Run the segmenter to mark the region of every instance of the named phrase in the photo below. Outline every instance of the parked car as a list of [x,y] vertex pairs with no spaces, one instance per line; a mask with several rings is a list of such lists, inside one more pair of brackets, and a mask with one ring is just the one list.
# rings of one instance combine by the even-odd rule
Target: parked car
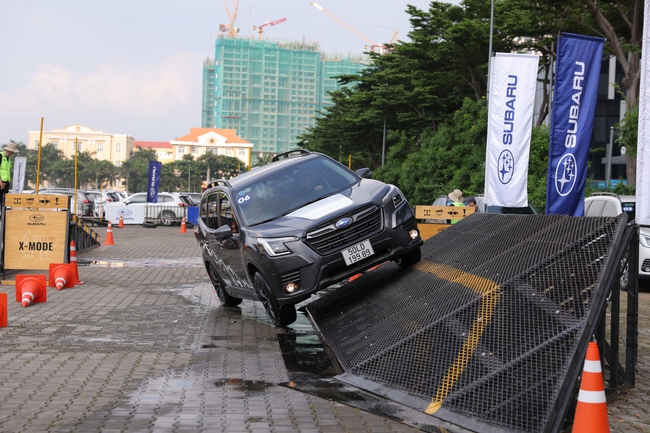
[[68,195],[71,199],[70,210],[75,214],[81,217],[94,217],[94,203],[91,197],[87,195],[86,191],[82,190],[77,190],[76,199],[75,196],[75,190],[71,188],[63,188],[54,187],[50,188],[45,188],[39,189],[39,194]]
[[158,192],[157,203],[147,203],[147,192],[140,192],[131,195],[121,202],[123,205],[131,207],[144,207],[145,222],[151,222],[160,223],[166,226],[170,226],[181,222],[183,217],[186,216],[186,203],[177,193],[167,192]]
[[224,307],[236,306],[244,299],[261,300],[267,314],[275,326],[285,326],[297,320],[295,305],[320,290],[388,260],[394,260],[400,267],[407,267],[421,260],[420,246],[422,242],[411,207],[402,193],[396,186],[370,179],[371,171],[364,169],[354,172],[328,156],[303,150],[295,150],[275,156],[272,163],[230,179],[214,181],[203,194],[195,233],[207,272]]
[[[585,198],[585,216],[616,216],[624,212],[628,214],[628,221],[635,221],[636,197],[632,195],[624,195],[618,196],[617,194],[605,192],[597,192]],[[638,268],[638,276],[640,280],[646,280],[650,279],[650,227],[639,226]],[[627,250],[620,264],[620,286],[622,290],[627,290],[629,282],[629,265],[628,260],[629,254]]]
[[89,190],[85,193],[93,200],[94,206],[94,216],[98,218],[104,218],[105,205],[106,203],[119,202],[120,198],[115,192],[103,190]]

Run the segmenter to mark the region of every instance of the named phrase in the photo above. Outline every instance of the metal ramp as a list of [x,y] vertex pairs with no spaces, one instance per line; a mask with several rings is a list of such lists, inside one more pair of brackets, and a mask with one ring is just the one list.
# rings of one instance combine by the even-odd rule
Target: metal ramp
[[424,242],[422,262],[405,271],[389,262],[342,288],[307,305],[306,310],[324,342],[344,372],[336,379],[425,413],[465,431],[496,432],[558,432],[571,424],[580,372],[588,343],[595,335],[605,365],[607,394],[614,397],[619,390],[633,386],[637,336],[635,293],[630,293],[621,310],[618,286],[618,265],[627,247],[630,251],[630,269],[636,269],[637,234],[634,224],[627,224],[626,214],[613,218],[580,218],[552,215],[507,215],[475,214]]

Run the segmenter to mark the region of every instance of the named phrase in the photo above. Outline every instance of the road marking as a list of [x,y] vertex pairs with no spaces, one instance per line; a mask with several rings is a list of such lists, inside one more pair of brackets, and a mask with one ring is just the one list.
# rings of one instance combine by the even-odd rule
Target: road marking
[[421,261],[412,267],[433,274],[442,279],[464,285],[481,296],[480,306],[477,315],[455,360],[449,368],[431,402],[424,412],[431,415],[439,410],[443,401],[449,394],[455,383],[463,372],[475,350],[485,329],[492,319],[495,307],[500,299],[502,287],[492,280],[471,274],[446,265],[437,264],[425,261]]

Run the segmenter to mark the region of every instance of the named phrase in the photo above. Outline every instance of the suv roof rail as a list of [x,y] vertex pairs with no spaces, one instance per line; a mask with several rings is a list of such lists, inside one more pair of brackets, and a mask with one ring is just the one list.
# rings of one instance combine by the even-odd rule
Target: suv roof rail
[[231,188],[231,185],[228,180],[224,179],[216,179],[214,180],[213,180],[207,184],[207,188],[211,188],[219,185],[223,185]]
[[610,196],[617,197],[619,196],[615,193],[609,192],[594,192],[589,196]]
[[[308,151],[304,149],[295,149],[277,155],[272,158],[272,162],[279,161],[277,160],[283,159],[310,154],[311,152]],[[295,153],[297,153],[297,155],[291,155]]]

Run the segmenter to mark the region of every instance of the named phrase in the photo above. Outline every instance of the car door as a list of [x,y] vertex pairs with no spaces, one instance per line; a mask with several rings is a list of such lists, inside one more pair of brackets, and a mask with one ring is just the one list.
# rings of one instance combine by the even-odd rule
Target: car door
[[[213,262],[217,267],[217,271],[226,285],[231,290],[241,290],[246,284],[244,268],[241,258],[241,250],[240,236],[236,219],[232,211],[231,202],[228,196],[225,192],[218,190],[203,197],[201,205],[201,222],[206,244],[201,247],[209,249],[209,255],[213,258]],[[232,234],[231,236],[226,236],[216,231],[226,225]]]

